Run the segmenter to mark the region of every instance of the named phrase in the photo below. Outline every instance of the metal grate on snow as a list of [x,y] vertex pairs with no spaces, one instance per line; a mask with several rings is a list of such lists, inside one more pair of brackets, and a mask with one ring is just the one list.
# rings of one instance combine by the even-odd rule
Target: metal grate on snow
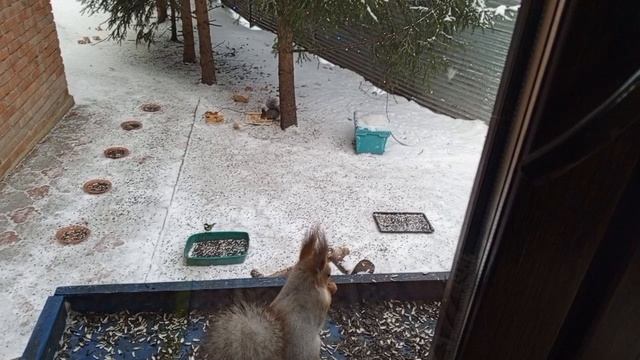
[[424,213],[398,212],[374,212],[373,215],[375,221],[380,232],[385,233],[432,233],[435,231]]

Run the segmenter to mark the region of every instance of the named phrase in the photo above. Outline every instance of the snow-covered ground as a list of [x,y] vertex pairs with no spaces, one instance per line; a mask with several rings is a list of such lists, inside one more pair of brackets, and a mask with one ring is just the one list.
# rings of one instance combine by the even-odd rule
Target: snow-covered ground
[[[181,64],[181,46],[168,41],[166,32],[150,49],[132,42],[79,45],[76,41],[84,36],[106,36],[107,32],[96,30],[104,17],[80,16],[80,4],[73,0],[52,0],[69,86],[77,106],[14,172],[0,182],[0,299],[0,331],[4,336],[0,359],[20,356],[46,297],[62,285],[248,277],[254,267],[267,274],[294,263],[303,233],[312,223],[323,222],[333,243],[351,248],[348,265],[365,258],[376,264],[376,272],[444,271],[450,268],[487,127],[483,122],[458,120],[434,113],[402,98],[389,98],[390,128],[406,147],[390,139],[384,156],[354,154],[352,114],[356,111],[384,113],[387,96],[355,74],[318,59],[295,66],[300,126],[283,132],[275,126],[233,128],[233,122],[244,123],[243,111],[258,111],[266,99],[277,92],[276,60],[272,52],[273,34],[236,25],[229,10],[217,9],[211,14],[219,27],[212,28],[217,54],[219,84],[211,87],[199,84],[198,66]],[[244,264],[221,267],[187,268],[181,259],[184,242],[190,234],[201,231],[204,222],[215,222],[217,229],[245,229],[251,234],[251,252]],[[424,211],[436,230],[433,234],[379,234],[371,214],[375,211]],[[62,246],[52,239],[57,228],[73,223],[85,223],[93,231],[88,241],[74,246]],[[111,179],[113,191],[101,196],[85,195],[81,189],[83,182],[96,177]],[[120,160],[105,159],[101,152],[108,146],[127,146],[132,155]],[[201,118],[206,110],[223,110],[225,124],[207,125]],[[120,122],[132,119],[143,122],[143,130],[128,132],[119,129]],[[142,113],[139,105],[150,101],[163,105],[160,113]],[[236,104],[230,99],[235,92],[250,96],[249,104]],[[37,188],[48,190],[42,197],[29,190]]]

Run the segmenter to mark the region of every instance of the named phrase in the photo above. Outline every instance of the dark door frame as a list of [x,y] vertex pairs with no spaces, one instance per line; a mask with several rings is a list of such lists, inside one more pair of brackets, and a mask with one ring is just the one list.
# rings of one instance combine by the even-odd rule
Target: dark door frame
[[[640,161],[640,89],[636,88],[604,116],[589,119],[589,115],[640,68],[640,47],[634,45],[640,35],[640,2],[623,0],[614,4],[606,0],[524,1],[520,12],[496,105],[449,282],[446,289],[431,359],[564,359],[585,354],[585,349],[601,349],[600,356],[639,356],[640,344],[622,349],[598,345],[596,334],[603,332],[621,312],[610,311],[612,302],[624,303],[635,267],[630,266],[637,250],[634,228],[640,209],[630,198],[637,195],[637,174]],[[626,329],[638,329],[639,317],[628,322]],[[630,253],[613,260],[621,246]]]

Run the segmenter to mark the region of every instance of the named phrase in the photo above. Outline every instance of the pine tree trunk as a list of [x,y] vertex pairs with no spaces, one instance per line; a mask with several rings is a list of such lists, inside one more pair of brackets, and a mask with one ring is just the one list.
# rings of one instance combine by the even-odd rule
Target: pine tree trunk
[[158,17],[158,23],[162,23],[166,21],[167,15],[167,0],[156,0],[157,13]]
[[280,109],[280,125],[283,130],[291,126],[297,125],[296,103],[295,94],[293,44],[293,34],[289,25],[283,20],[284,16],[279,16],[278,21],[278,65],[279,87]]
[[183,62],[188,63],[195,63],[196,61],[195,44],[193,30],[192,15],[191,4],[191,0],[181,0],[181,17],[182,21],[183,43]]
[[171,41],[178,42],[179,42],[177,31],[176,16],[176,5],[175,0],[169,0],[170,11],[171,21]]
[[199,38],[200,60],[202,79],[202,83],[209,85],[216,84],[215,68],[212,45],[207,4],[207,0],[195,0],[197,26]]

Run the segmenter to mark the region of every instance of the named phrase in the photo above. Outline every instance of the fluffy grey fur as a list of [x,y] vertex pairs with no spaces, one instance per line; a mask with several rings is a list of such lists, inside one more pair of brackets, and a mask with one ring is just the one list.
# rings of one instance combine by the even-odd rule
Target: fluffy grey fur
[[246,304],[236,305],[217,316],[211,327],[203,344],[202,352],[207,355],[209,360],[317,360],[320,356],[321,339],[319,334],[323,326],[331,301],[331,296],[336,290],[336,285],[330,279],[330,270],[327,259],[328,253],[328,245],[323,231],[318,227],[313,227],[306,235],[298,262],[288,274],[287,281],[274,301],[269,306],[263,307]]

